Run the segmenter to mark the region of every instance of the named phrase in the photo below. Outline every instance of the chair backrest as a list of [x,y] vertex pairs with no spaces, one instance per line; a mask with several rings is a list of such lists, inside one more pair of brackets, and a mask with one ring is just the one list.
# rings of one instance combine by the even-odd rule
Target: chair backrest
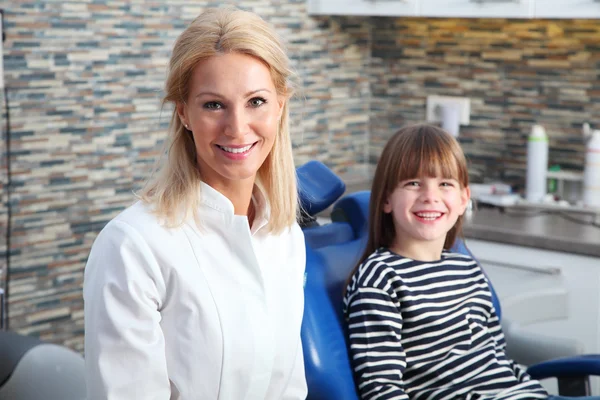
[[[332,269],[328,268],[328,263],[322,252],[307,247],[307,262],[306,269],[307,277],[305,289],[305,308],[301,334],[303,346],[306,376],[308,387],[308,400],[357,400],[351,365],[348,356],[342,311],[342,291],[344,279],[343,272],[331,277]],[[349,247],[353,249],[359,246]]]
[[[367,202],[357,202],[355,194],[341,200],[334,208],[334,215],[337,208],[343,211],[336,214],[339,220],[323,226],[309,225],[303,228],[306,244],[306,264],[305,309],[301,335],[303,344],[305,367],[309,393],[308,398],[314,400],[358,400],[347,350],[342,311],[342,297],[346,279],[357,260],[363,247],[361,232],[367,230],[359,225],[366,220],[366,214],[361,216],[361,208],[364,204],[368,205],[368,194],[362,193]],[[331,206],[344,192],[345,186],[340,179],[321,163],[313,161],[297,168],[300,203],[309,216],[313,216]],[[346,204],[347,208],[339,208],[340,204]]]
[[[341,243],[334,238],[328,238],[324,242],[313,247],[307,242],[307,261],[306,266],[307,280],[305,288],[305,307],[302,334],[306,374],[310,400],[358,400],[347,348],[342,302],[344,290],[348,276],[359,258],[364,247],[366,236],[366,226],[365,222],[368,209],[368,191],[346,196],[334,206],[333,214],[343,220],[334,222],[335,227],[351,233],[351,239]],[[325,226],[309,229],[314,232],[320,229],[332,229]]]

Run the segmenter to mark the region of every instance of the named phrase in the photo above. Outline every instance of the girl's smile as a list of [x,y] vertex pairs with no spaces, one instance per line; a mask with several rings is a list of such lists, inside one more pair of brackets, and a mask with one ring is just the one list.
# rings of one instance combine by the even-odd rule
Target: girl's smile
[[440,219],[444,214],[443,212],[435,211],[418,211],[413,213],[417,218],[420,221],[425,223],[434,222]]

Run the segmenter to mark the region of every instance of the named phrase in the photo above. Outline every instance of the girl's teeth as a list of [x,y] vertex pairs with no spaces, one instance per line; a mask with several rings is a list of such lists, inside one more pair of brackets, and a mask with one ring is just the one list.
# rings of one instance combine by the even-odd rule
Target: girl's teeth
[[421,218],[429,220],[433,220],[441,216],[441,213],[417,213],[417,216]]
[[222,146],[217,146],[219,147],[225,151],[232,153],[243,153],[248,151],[252,146],[253,145],[249,145],[241,148],[234,148]]

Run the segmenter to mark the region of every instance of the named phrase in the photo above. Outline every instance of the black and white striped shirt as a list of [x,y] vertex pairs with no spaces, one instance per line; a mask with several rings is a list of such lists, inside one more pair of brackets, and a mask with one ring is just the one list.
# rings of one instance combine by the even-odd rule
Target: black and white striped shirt
[[444,252],[441,260],[430,262],[417,261],[400,256],[382,247],[366,259],[351,279],[344,301],[344,310],[347,322],[352,365],[357,385],[362,399],[424,399],[435,400],[450,399],[489,400],[544,399],[548,396],[537,380],[531,379],[524,369],[506,357],[504,336],[492,302],[490,290],[486,278],[477,263],[468,256]]

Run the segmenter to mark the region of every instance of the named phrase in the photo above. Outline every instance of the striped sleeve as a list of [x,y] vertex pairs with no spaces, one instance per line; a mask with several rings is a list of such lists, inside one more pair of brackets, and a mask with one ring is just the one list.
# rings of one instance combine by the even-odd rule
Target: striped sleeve
[[523,366],[517,363],[512,360],[510,360],[511,366],[513,370],[518,381],[522,383],[522,382],[526,382],[531,380],[531,379],[530,375],[526,372],[526,367]]
[[357,287],[346,300],[346,311],[349,341],[352,357],[352,364],[359,392],[363,400],[409,400],[404,391],[402,378],[406,365],[406,356],[401,341],[402,317],[397,306],[388,292],[377,288],[367,287]]

